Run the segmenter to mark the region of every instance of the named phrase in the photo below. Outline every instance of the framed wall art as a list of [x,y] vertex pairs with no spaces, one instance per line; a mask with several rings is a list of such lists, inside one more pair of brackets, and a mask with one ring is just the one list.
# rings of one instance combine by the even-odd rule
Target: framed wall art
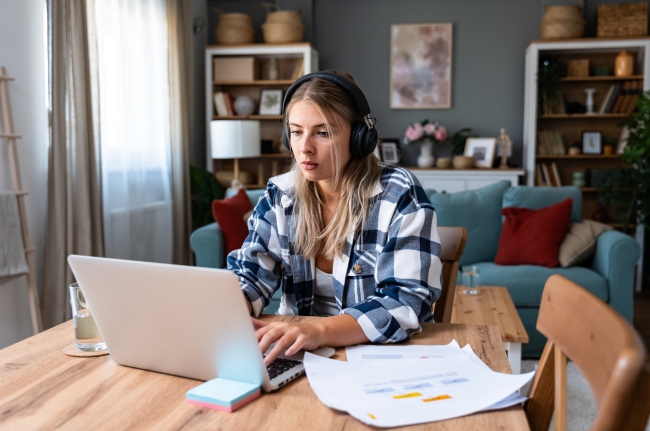
[[283,89],[262,89],[260,92],[259,115],[281,115],[281,108],[283,97]]
[[390,109],[447,109],[451,107],[452,29],[452,23],[433,23],[429,24],[415,24],[391,25],[390,104]]
[[464,155],[472,157],[475,159],[475,163],[477,167],[487,168],[491,168],[494,160],[496,144],[496,138],[467,138],[465,148]]

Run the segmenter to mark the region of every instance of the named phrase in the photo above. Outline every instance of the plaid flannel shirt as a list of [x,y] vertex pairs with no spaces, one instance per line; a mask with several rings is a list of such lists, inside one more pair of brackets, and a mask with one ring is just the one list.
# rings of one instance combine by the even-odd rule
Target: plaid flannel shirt
[[[395,167],[384,167],[379,184],[375,185],[373,206],[361,234],[349,233],[343,256],[334,258],[333,279],[336,301],[342,312],[355,318],[371,342],[389,343],[409,339],[410,335],[421,330],[421,321],[432,321],[432,304],[440,297],[441,281],[440,240],[438,236],[435,211],[419,183],[409,171]],[[228,268],[236,273],[245,296],[250,300],[255,317],[268,305],[275,291],[282,286],[282,298],[278,314],[297,315],[311,315],[314,298],[315,259],[306,260],[294,251],[292,226],[296,212],[293,195],[294,173],[290,172],[269,180],[266,190],[261,196],[248,223],[249,233],[241,249],[232,251],[227,258]]]

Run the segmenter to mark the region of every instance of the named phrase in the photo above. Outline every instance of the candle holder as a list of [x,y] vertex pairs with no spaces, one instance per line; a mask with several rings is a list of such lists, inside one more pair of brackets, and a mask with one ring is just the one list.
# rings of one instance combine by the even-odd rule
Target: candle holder
[[594,100],[593,95],[596,91],[597,90],[593,88],[589,88],[584,90],[587,95],[586,102],[586,114],[596,114],[593,110]]

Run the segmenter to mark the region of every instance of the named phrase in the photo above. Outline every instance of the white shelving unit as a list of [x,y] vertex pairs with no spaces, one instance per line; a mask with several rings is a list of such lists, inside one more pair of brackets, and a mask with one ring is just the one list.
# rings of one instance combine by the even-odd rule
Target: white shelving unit
[[[213,93],[217,91],[224,91],[236,96],[242,94],[248,95],[258,102],[259,98],[259,91],[263,88],[282,88],[285,92],[293,81],[291,77],[296,60],[303,59],[303,74],[307,74],[318,70],[318,52],[308,43],[278,45],[266,44],[258,44],[229,46],[215,45],[206,47],[205,53],[206,113],[206,154],[210,155],[210,122],[214,120],[231,119],[253,119],[261,121],[261,137],[279,143],[281,131],[280,116],[260,115],[221,117],[216,116],[213,99]],[[259,63],[260,68],[259,79],[252,81],[230,81],[224,82],[214,81],[213,62],[214,57],[254,57]],[[271,173],[278,169],[278,164],[289,159],[287,154],[275,153],[277,154],[265,154],[253,161],[243,158],[241,162],[257,163],[256,172],[266,177],[270,176],[266,167],[271,164]],[[268,76],[268,65],[271,58],[276,58],[280,66],[280,74],[279,79],[271,80]],[[219,163],[208,156],[207,165],[207,170],[214,172]],[[257,184],[249,185],[261,187],[265,185],[264,178],[258,178]]]
[[[589,115],[581,114],[538,115],[538,100],[537,73],[541,56],[551,55],[566,59],[590,58],[598,62],[607,62],[610,69],[610,74],[614,74],[614,57],[622,50],[630,51],[636,58],[634,76],[623,78],[611,76],[605,77],[591,76],[587,78],[564,78],[561,91],[573,91],[574,95],[585,87],[600,86],[601,90],[594,103],[596,109],[600,104],[605,88],[617,81],[622,82],[629,80],[642,81],[644,91],[650,89],[650,38],[636,38],[632,39],[578,39],[563,41],[534,41],[526,48],[523,159],[526,185],[533,186],[535,182],[535,168],[537,162],[557,162],[564,185],[569,184],[568,174],[573,170],[582,170],[592,168],[612,168],[620,165],[620,157],[603,155],[574,157],[561,155],[541,156],[537,154],[537,131],[547,129],[558,129],[565,137],[576,136],[580,132],[586,130],[602,130],[615,139],[620,132],[617,125],[628,115],[624,114],[605,114]],[[589,218],[597,199],[597,189],[592,187],[583,187],[583,218]],[[644,232],[643,225],[637,225],[635,237],[641,248],[642,252],[637,269],[636,289],[641,290]],[[584,105],[586,97],[580,100]],[[616,223],[611,223],[614,227],[618,227]],[[564,143],[569,146],[572,141]]]

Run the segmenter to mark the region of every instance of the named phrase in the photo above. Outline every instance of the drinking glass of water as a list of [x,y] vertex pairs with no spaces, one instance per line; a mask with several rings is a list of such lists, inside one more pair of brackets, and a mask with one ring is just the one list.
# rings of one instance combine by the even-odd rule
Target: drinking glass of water
[[70,296],[70,300],[72,309],[75,337],[76,347],[80,350],[90,352],[101,351],[107,348],[101,335],[98,329],[90,309],[89,309],[78,283],[69,284]]
[[464,288],[463,291],[464,294],[475,295],[479,294],[479,270],[478,266],[474,265],[467,265],[462,268],[462,280]]

